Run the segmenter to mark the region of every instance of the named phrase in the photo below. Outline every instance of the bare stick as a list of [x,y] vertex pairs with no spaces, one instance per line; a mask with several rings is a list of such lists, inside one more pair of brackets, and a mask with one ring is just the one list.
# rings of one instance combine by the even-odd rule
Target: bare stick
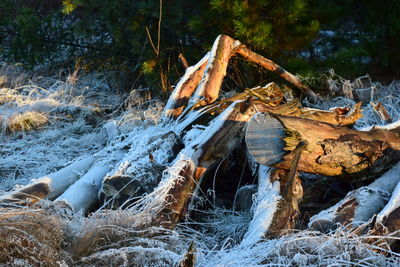
[[320,98],[307,86],[301,82],[299,78],[284,69],[272,61],[250,50],[246,46],[242,45],[235,51],[246,59],[255,63],[277,74],[284,79],[298,88],[302,90],[306,95],[310,97],[313,102]]

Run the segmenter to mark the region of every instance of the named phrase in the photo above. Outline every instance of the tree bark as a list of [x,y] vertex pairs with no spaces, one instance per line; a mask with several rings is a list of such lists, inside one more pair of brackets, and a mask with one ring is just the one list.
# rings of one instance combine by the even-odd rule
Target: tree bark
[[249,105],[242,101],[238,101],[230,105],[225,111],[212,121],[206,130],[197,138],[198,142],[194,142],[191,146],[182,151],[181,154],[184,155],[184,159],[178,158],[175,162],[172,167],[180,170],[178,174],[169,178],[173,184],[164,201],[163,207],[154,220],[157,224],[161,224],[167,227],[172,227],[178,222],[189,212],[191,204],[190,203],[193,196],[204,175],[213,165],[232,152],[234,148],[241,144],[244,134],[244,129],[246,122],[256,112]]
[[245,58],[246,60],[254,62],[254,63],[263,67],[277,74],[281,77],[301,90],[305,94],[310,97],[311,101],[316,102],[319,98],[309,87],[302,83],[300,79],[294,75],[284,69],[272,61],[248,49],[246,46],[243,45],[238,48],[236,52]]
[[207,53],[197,64],[191,67],[187,68],[185,74],[179,81],[174,90],[170,96],[168,101],[164,109],[163,114],[163,118],[171,118],[176,119],[182,112],[187,105],[191,96],[194,92],[200,81],[208,62],[209,58],[209,53]]
[[383,209],[393,192],[395,188],[400,181],[400,163],[397,163],[395,166],[385,173],[378,179],[369,185],[355,190],[348,193],[345,198],[332,207],[314,216],[310,219],[309,226],[311,228],[325,232],[334,229],[338,223],[339,224],[352,228],[357,227],[361,224],[366,222],[371,219],[374,215],[379,213]]
[[[375,128],[368,131],[359,131],[341,126],[335,126],[331,124],[300,118],[278,115],[274,116],[279,120],[287,133],[285,140],[286,145],[285,150],[292,151],[299,141],[304,140],[308,143],[302,154],[299,164],[299,171],[320,174],[328,176],[340,176],[344,178],[355,177],[373,178],[380,174],[394,163],[400,159],[400,147],[399,136],[400,128],[395,128],[390,130]],[[289,169],[294,153],[290,152],[282,158],[282,162],[275,164],[274,167],[280,168]]]

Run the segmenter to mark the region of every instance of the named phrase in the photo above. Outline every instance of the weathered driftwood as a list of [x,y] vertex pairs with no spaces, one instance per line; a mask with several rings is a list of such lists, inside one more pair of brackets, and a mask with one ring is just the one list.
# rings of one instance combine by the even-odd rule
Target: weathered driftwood
[[42,199],[48,199],[53,200],[61,194],[71,185],[79,179],[84,173],[88,171],[95,161],[95,156],[89,156],[79,160],[58,171],[34,180],[29,184],[18,189],[5,194],[0,197],[0,204],[5,205],[31,205]]

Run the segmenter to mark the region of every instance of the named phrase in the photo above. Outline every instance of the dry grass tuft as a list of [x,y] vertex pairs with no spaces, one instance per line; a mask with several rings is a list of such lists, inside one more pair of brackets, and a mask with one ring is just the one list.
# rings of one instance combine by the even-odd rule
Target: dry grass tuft
[[0,212],[0,262],[9,265],[18,263],[23,265],[44,266],[55,266],[60,259],[65,258],[61,247],[64,241],[64,237],[63,224],[56,216],[49,214],[43,210],[33,209],[2,209]]
[[8,119],[7,124],[7,130],[10,132],[25,131],[29,131],[33,129],[37,129],[42,126],[43,126],[48,122],[48,118],[44,113],[40,113],[35,111],[29,111],[31,112],[26,112],[21,114],[17,114]]
[[123,265],[136,266],[171,266],[179,262],[189,242],[175,231],[165,229],[158,227],[149,227],[137,222],[142,220],[128,211],[110,211],[104,213],[95,215],[84,222],[84,226],[80,228],[71,245],[71,253],[73,257],[78,265],[100,266],[119,266]]

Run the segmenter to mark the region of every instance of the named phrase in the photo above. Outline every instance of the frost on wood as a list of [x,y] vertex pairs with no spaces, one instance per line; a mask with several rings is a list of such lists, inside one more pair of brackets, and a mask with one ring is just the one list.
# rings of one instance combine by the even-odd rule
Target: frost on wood
[[146,193],[150,193],[160,181],[162,173],[166,166],[172,159],[181,145],[181,142],[174,132],[167,129],[153,126],[130,137],[131,145],[130,150],[107,176],[102,183],[101,195],[107,206],[119,207],[130,199],[135,199]]
[[92,156],[78,160],[70,165],[56,172],[34,180],[29,184],[21,188],[6,194],[0,197],[0,203],[7,204],[31,204],[43,199],[53,199],[61,194],[92,166],[96,158]]
[[164,117],[171,117],[175,118],[179,116],[188,103],[191,96],[194,92],[198,85],[206,67],[209,59],[209,53],[207,53],[197,64],[191,67],[187,68],[185,74],[181,78],[171,94],[166,105],[165,106],[163,114]]
[[167,226],[176,224],[188,211],[190,199],[193,193],[198,186],[207,170],[225,156],[230,153],[236,146],[240,145],[240,141],[243,137],[245,123],[254,112],[247,104],[241,101],[232,104],[221,114],[210,123],[207,130],[202,132],[197,141],[190,145],[192,146],[183,152],[185,157],[189,158],[189,160],[183,161],[176,161],[184,165],[180,167],[180,172],[178,177],[183,177],[176,181],[168,196],[165,200],[165,206],[160,212],[156,219],[156,221]]
[[392,194],[395,195],[394,190],[400,180],[400,163],[397,164],[368,186],[362,187],[347,194],[345,198],[332,207],[314,216],[310,220],[309,227],[325,231],[333,229],[338,224],[355,227],[367,221],[372,218],[374,214],[380,213]]
[[271,168],[260,165],[258,172],[258,192],[256,195],[255,201],[252,208],[253,214],[253,218],[249,225],[248,231],[247,231],[242,242],[243,245],[249,245],[254,244],[262,240],[266,235],[272,222],[272,220],[278,206],[278,202],[280,201],[282,197],[280,194],[280,185],[279,181],[271,181],[270,174],[271,176]]
[[[299,266],[324,265],[398,265],[400,257],[376,245],[366,233],[385,234],[398,230],[398,186],[396,181],[387,177],[387,173],[397,171],[395,154],[398,149],[398,122],[384,127],[360,130],[361,126],[371,126],[382,122],[372,109],[370,101],[381,102],[394,121],[398,120],[398,83],[386,87],[373,84],[373,88],[363,91],[352,82],[343,82],[343,91],[355,99],[340,98],[322,99],[318,97],[312,107],[302,107],[300,100],[288,101],[277,84],[272,83],[251,89],[226,98],[220,96],[220,87],[231,56],[240,55],[275,72],[311,97],[299,79],[271,61],[250,51],[237,41],[225,36],[220,36],[209,53],[193,67],[189,68],[177,85],[163,112],[161,124],[157,125],[162,106],[154,101],[135,101],[137,94],[120,97],[112,94],[101,81],[90,83],[85,90],[72,77],[66,82],[51,81],[49,86],[0,91],[0,110],[6,110],[7,116],[1,119],[4,126],[13,116],[22,128],[30,125],[15,115],[38,111],[49,120],[39,125],[31,118],[32,131],[18,132],[4,131],[0,133],[4,158],[0,163],[0,189],[7,190],[16,183],[25,184],[33,177],[40,177],[61,169],[77,158],[94,157],[95,161],[77,176],[77,180],[54,202],[44,200],[29,208],[0,210],[0,248],[11,256],[1,258],[1,263],[33,265],[46,262],[45,255],[37,251],[48,251],[61,264],[86,266],[118,264],[146,266],[178,265],[192,243],[195,249],[196,266],[227,266],[294,265]],[[306,231],[291,232],[292,228],[302,229],[308,221],[306,215],[297,219],[303,186],[296,170],[289,174],[297,145],[305,140],[309,143],[302,151],[298,170],[322,172],[304,164],[316,158],[307,158],[314,148],[320,146],[318,162],[350,171],[352,167],[365,167],[367,171],[356,177],[354,186],[365,185],[364,179],[380,178],[368,186],[357,189],[356,200],[361,203],[350,219],[354,224],[367,223],[363,231],[352,232],[340,227],[328,234]],[[283,124],[286,149],[283,153],[282,169],[268,172],[269,167],[261,166],[257,174],[254,167],[245,167],[247,151],[243,141],[245,125],[255,112],[267,112]],[[68,203],[77,212],[70,216],[54,215],[62,212],[61,200]],[[46,243],[51,237],[40,231],[52,228],[59,230],[55,241]],[[36,215],[50,220],[38,220],[42,226],[29,229],[23,226],[33,222]],[[226,188],[235,188],[225,191],[209,185],[209,180],[223,183]],[[358,135],[360,139],[339,137],[343,134]],[[13,254],[9,251],[22,251],[27,248],[27,253]],[[146,110],[131,106],[140,102]],[[254,188],[258,188],[252,202],[248,197],[254,193]],[[351,159],[349,166],[339,160]],[[234,197],[230,204],[224,194]],[[363,104],[354,101],[371,98]],[[378,171],[368,175],[371,166]],[[385,149],[392,149],[393,154],[385,154]],[[348,179],[348,173],[343,172],[341,178]],[[100,188],[101,202],[96,204]],[[368,221],[368,217],[378,212],[377,216]],[[89,104],[98,101],[98,108]],[[237,171],[231,166],[240,166],[241,170]],[[55,216],[60,221],[51,221]],[[159,226],[174,228],[168,230]]]

